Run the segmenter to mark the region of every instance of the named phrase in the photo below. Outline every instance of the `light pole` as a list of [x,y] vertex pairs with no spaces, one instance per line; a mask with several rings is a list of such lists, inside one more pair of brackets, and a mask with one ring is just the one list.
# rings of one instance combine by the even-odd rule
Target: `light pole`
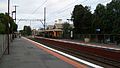
[[[17,25],[16,20],[16,7],[19,7],[16,5],[12,6],[15,8],[13,12],[12,10],[12,17],[14,21]],[[12,32],[12,39],[16,38],[15,37],[13,29]],[[13,15],[15,14],[15,18],[13,18],[14,16]]]
[[14,19],[16,24],[16,11],[17,13],[16,8],[17,7],[19,6],[15,5],[14,8],[15,8],[13,12],[12,10],[12,16],[13,18],[13,13],[15,13],[15,18]]
[[[68,31],[70,32],[70,38],[73,39],[73,31],[73,27],[70,25],[72,28],[72,30]],[[69,24],[70,24],[70,21],[74,20],[72,19],[67,19]]]
[[15,7],[15,24],[16,22],[16,14],[17,10],[16,12],[16,7],[19,7],[17,5],[13,6]]

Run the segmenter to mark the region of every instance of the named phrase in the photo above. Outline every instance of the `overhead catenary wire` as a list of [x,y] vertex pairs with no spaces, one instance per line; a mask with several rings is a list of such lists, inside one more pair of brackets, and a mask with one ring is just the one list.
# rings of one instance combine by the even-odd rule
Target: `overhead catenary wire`
[[[59,14],[64,12],[72,7],[73,7],[73,6],[71,4],[72,4],[78,1],[79,0],[77,0],[72,3],[69,4],[63,8],[58,10],[54,12],[51,13],[58,13]],[[82,3],[80,4],[87,2],[85,1],[89,1],[90,0],[85,0],[79,3]],[[108,1],[108,0],[105,0],[101,3],[109,2]],[[100,1],[98,0],[95,2],[98,3]],[[86,3],[89,4],[95,4],[93,3]],[[112,0],[109,0],[110,2]],[[71,6],[68,6],[70,5],[71,5]],[[65,8],[65,9],[64,10],[64,8]]]
[[[79,0],[75,0],[74,2],[70,3],[62,8],[51,13],[50,14],[51,14],[55,13],[53,14],[58,13],[62,10],[65,10],[67,6],[67,10],[69,5],[71,9],[71,5],[73,8],[72,4],[73,4]],[[52,15],[48,16],[50,17]]]
[[[54,12],[50,13],[53,15],[53,13],[56,14],[55,16],[57,15],[59,15],[67,10],[68,10],[74,6],[72,4],[76,5],[74,3],[76,3],[78,0],[76,0],[73,2],[64,7],[65,7]],[[79,3],[83,3],[86,2],[87,0],[85,0]],[[57,13],[57,14],[56,13]],[[51,16],[50,17],[51,17]]]
[[[70,9],[74,7],[73,5],[80,3],[81,5],[81,3],[85,3],[87,1],[91,2],[89,1],[91,0],[84,0],[81,2],[79,1],[81,0],[77,0],[73,1],[72,3],[70,3],[62,8],[59,9],[53,12],[52,12],[48,15],[51,15],[47,17],[53,17],[58,16],[56,15],[61,16],[61,14],[63,14],[69,10],[71,12],[71,10]],[[31,14],[35,14],[38,10],[46,4],[47,0],[45,0],[42,4],[34,9],[33,8],[33,12],[31,12]],[[106,0],[104,0],[104,3],[108,1]],[[100,0],[96,0],[98,1]],[[87,4],[89,4],[88,2]],[[54,14],[55,16],[53,16]],[[93,1],[92,0],[92,2],[93,2]],[[77,2],[77,3],[76,4],[76,2]],[[103,2],[102,1],[102,3],[103,3]]]
[[[101,0],[95,0],[95,3],[94,1],[86,4],[93,4],[91,5],[95,4],[102,3],[100,4],[105,3],[110,1],[112,0],[105,0],[99,1]],[[91,0],[89,0],[89,1],[90,1]]]
[[62,10],[67,7],[73,4],[79,0],[75,0],[75,1],[69,4],[62,8],[58,10],[53,12],[54,13],[58,11]]
[[[50,14],[53,14],[48,16],[48,18],[55,17],[56,15],[58,17],[60,16],[60,19],[61,17],[66,17],[66,14],[61,16],[62,13],[65,13],[66,10],[70,10],[70,15],[71,15],[71,10],[70,10],[71,8],[74,7],[74,5],[76,5],[76,2],[78,2],[79,0],[76,0],[73,2],[67,5],[67,6],[64,6],[64,8],[58,10],[51,13]],[[85,0],[79,3],[83,3],[86,2],[87,0]],[[67,19],[67,18],[64,18]],[[53,16],[54,15],[54,16]]]
[[42,7],[48,0],[45,0],[42,4],[33,11],[32,14],[36,13],[38,9]]
[[[45,0],[42,4],[33,11],[32,14],[36,13],[38,9],[42,7],[48,0]],[[19,23],[22,19],[23,18],[20,18],[17,23]]]
[[[58,13],[66,12],[65,11],[67,10],[73,7],[74,6],[71,6],[65,9]],[[80,3],[83,3],[87,1],[88,0],[85,0]],[[78,0],[76,0],[76,1],[77,1]]]
[[111,0],[106,0],[101,3],[105,3],[109,1],[113,1]]
[[[59,15],[67,10],[68,10],[72,7],[74,6],[69,6],[71,7],[68,7],[65,9],[61,11],[56,12],[57,14],[58,15]],[[109,1],[105,0],[100,3],[103,3],[107,2]],[[85,0],[80,3],[84,3],[89,0]],[[99,1],[100,0],[95,1],[98,3]],[[110,1],[112,0],[108,0]],[[89,4],[91,4],[90,2]],[[64,14],[64,16],[65,16],[65,15]]]

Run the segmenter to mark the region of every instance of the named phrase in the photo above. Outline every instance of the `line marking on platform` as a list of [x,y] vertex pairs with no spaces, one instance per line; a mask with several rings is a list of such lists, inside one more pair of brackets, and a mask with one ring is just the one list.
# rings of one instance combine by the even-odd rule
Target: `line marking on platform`
[[[27,38],[23,37],[25,39],[27,40],[34,43],[34,44],[38,44],[36,46],[43,49],[43,50],[46,50],[44,48],[46,48],[52,51],[49,51],[49,52],[52,52],[53,51],[53,52],[59,53],[57,55],[59,55],[59,57],[54,54],[53,55],[61,59],[60,57],[64,58],[64,59],[67,59],[66,61],[64,60],[66,62],[70,63],[71,65],[75,66],[76,68],[87,68],[84,65],[81,64],[80,63],[86,64],[84,64],[94,68],[104,68],[104,67],[92,63],[78,58],[80,58],[75,57],[63,52],[59,51],[58,50],[54,49],[39,43],[26,38]],[[69,60],[72,59],[76,61]],[[81,63],[74,62],[77,61]],[[63,55],[63,56],[61,56],[59,54]],[[66,58],[64,57],[63,56],[66,56]],[[70,59],[67,58],[68,56]],[[44,48],[42,48],[43,46]],[[42,46],[42,47],[39,46]],[[48,51],[47,52],[48,52]],[[63,60],[63,59],[62,59]],[[72,62],[71,61],[72,61]],[[71,63],[70,62],[71,62]],[[74,64],[73,64],[74,63]],[[77,65],[76,65],[77,64]],[[80,67],[81,66],[81,67]]]

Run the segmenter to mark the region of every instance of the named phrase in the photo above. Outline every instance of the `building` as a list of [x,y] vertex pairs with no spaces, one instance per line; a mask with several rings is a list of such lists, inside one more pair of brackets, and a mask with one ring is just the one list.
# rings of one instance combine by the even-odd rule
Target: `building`
[[38,35],[39,34],[38,30],[34,29],[32,31],[32,35]]
[[[64,21],[63,23],[62,19],[58,19],[57,21],[56,19],[54,23],[56,24],[52,25],[48,25],[46,29],[47,30],[39,30],[40,35],[41,34],[43,34],[47,37],[54,38],[62,38],[63,32],[63,25]],[[74,24],[70,24],[71,27],[74,28],[73,25]]]
[[56,38],[61,38],[63,33],[62,27],[63,29],[62,23],[63,25],[62,19],[57,19],[59,20],[56,20],[54,25],[48,25],[47,30],[45,30],[45,33],[49,36],[47,37]]

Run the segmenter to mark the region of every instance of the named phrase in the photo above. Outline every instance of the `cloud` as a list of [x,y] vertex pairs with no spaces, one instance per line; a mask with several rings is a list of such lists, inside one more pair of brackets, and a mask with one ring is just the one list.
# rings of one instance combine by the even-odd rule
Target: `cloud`
[[[44,14],[44,7],[46,7],[47,13],[47,25],[52,24],[55,24],[53,23],[54,21],[55,20],[60,18],[63,19],[65,21],[67,21],[65,20],[71,17],[71,13],[73,10],[75,5],[80,4],[81,4],[85,6],[87,6],[85,5],[91,6],[91,11],[93,12],[95,8],[98,3],[101,3],[105,5],[107,3],[111,1],[112,0],[47,0],[47,3],[46,0],[11,0],[10,8],[11,10],[10,9],[11,13],[14,9],[13,5],[14,6],[15,5],[19,6],[17,8],[17,18],[20,19],[22,18],[29,19],[27,18],[32,19],[43,19],[44,17],[43,18]],[[7,10],[7,0],[0,0],[0,12],[6,12]],[[19,25],[19,29],[23,29],[21,28],[25,25],[30,25],[28,24],[30,23],[21,21],[17,24]],[[36,23],[38,22],[35,23],[31,26],[35,28],[37,28],[41,26],[42,28],[42,25],[41,24],[37,24],[41,22]],[[45,3],[44,4],[44,5],[41,4]]]
[[0,0],[0,13],[7,12],[7,1],[3,0]]

